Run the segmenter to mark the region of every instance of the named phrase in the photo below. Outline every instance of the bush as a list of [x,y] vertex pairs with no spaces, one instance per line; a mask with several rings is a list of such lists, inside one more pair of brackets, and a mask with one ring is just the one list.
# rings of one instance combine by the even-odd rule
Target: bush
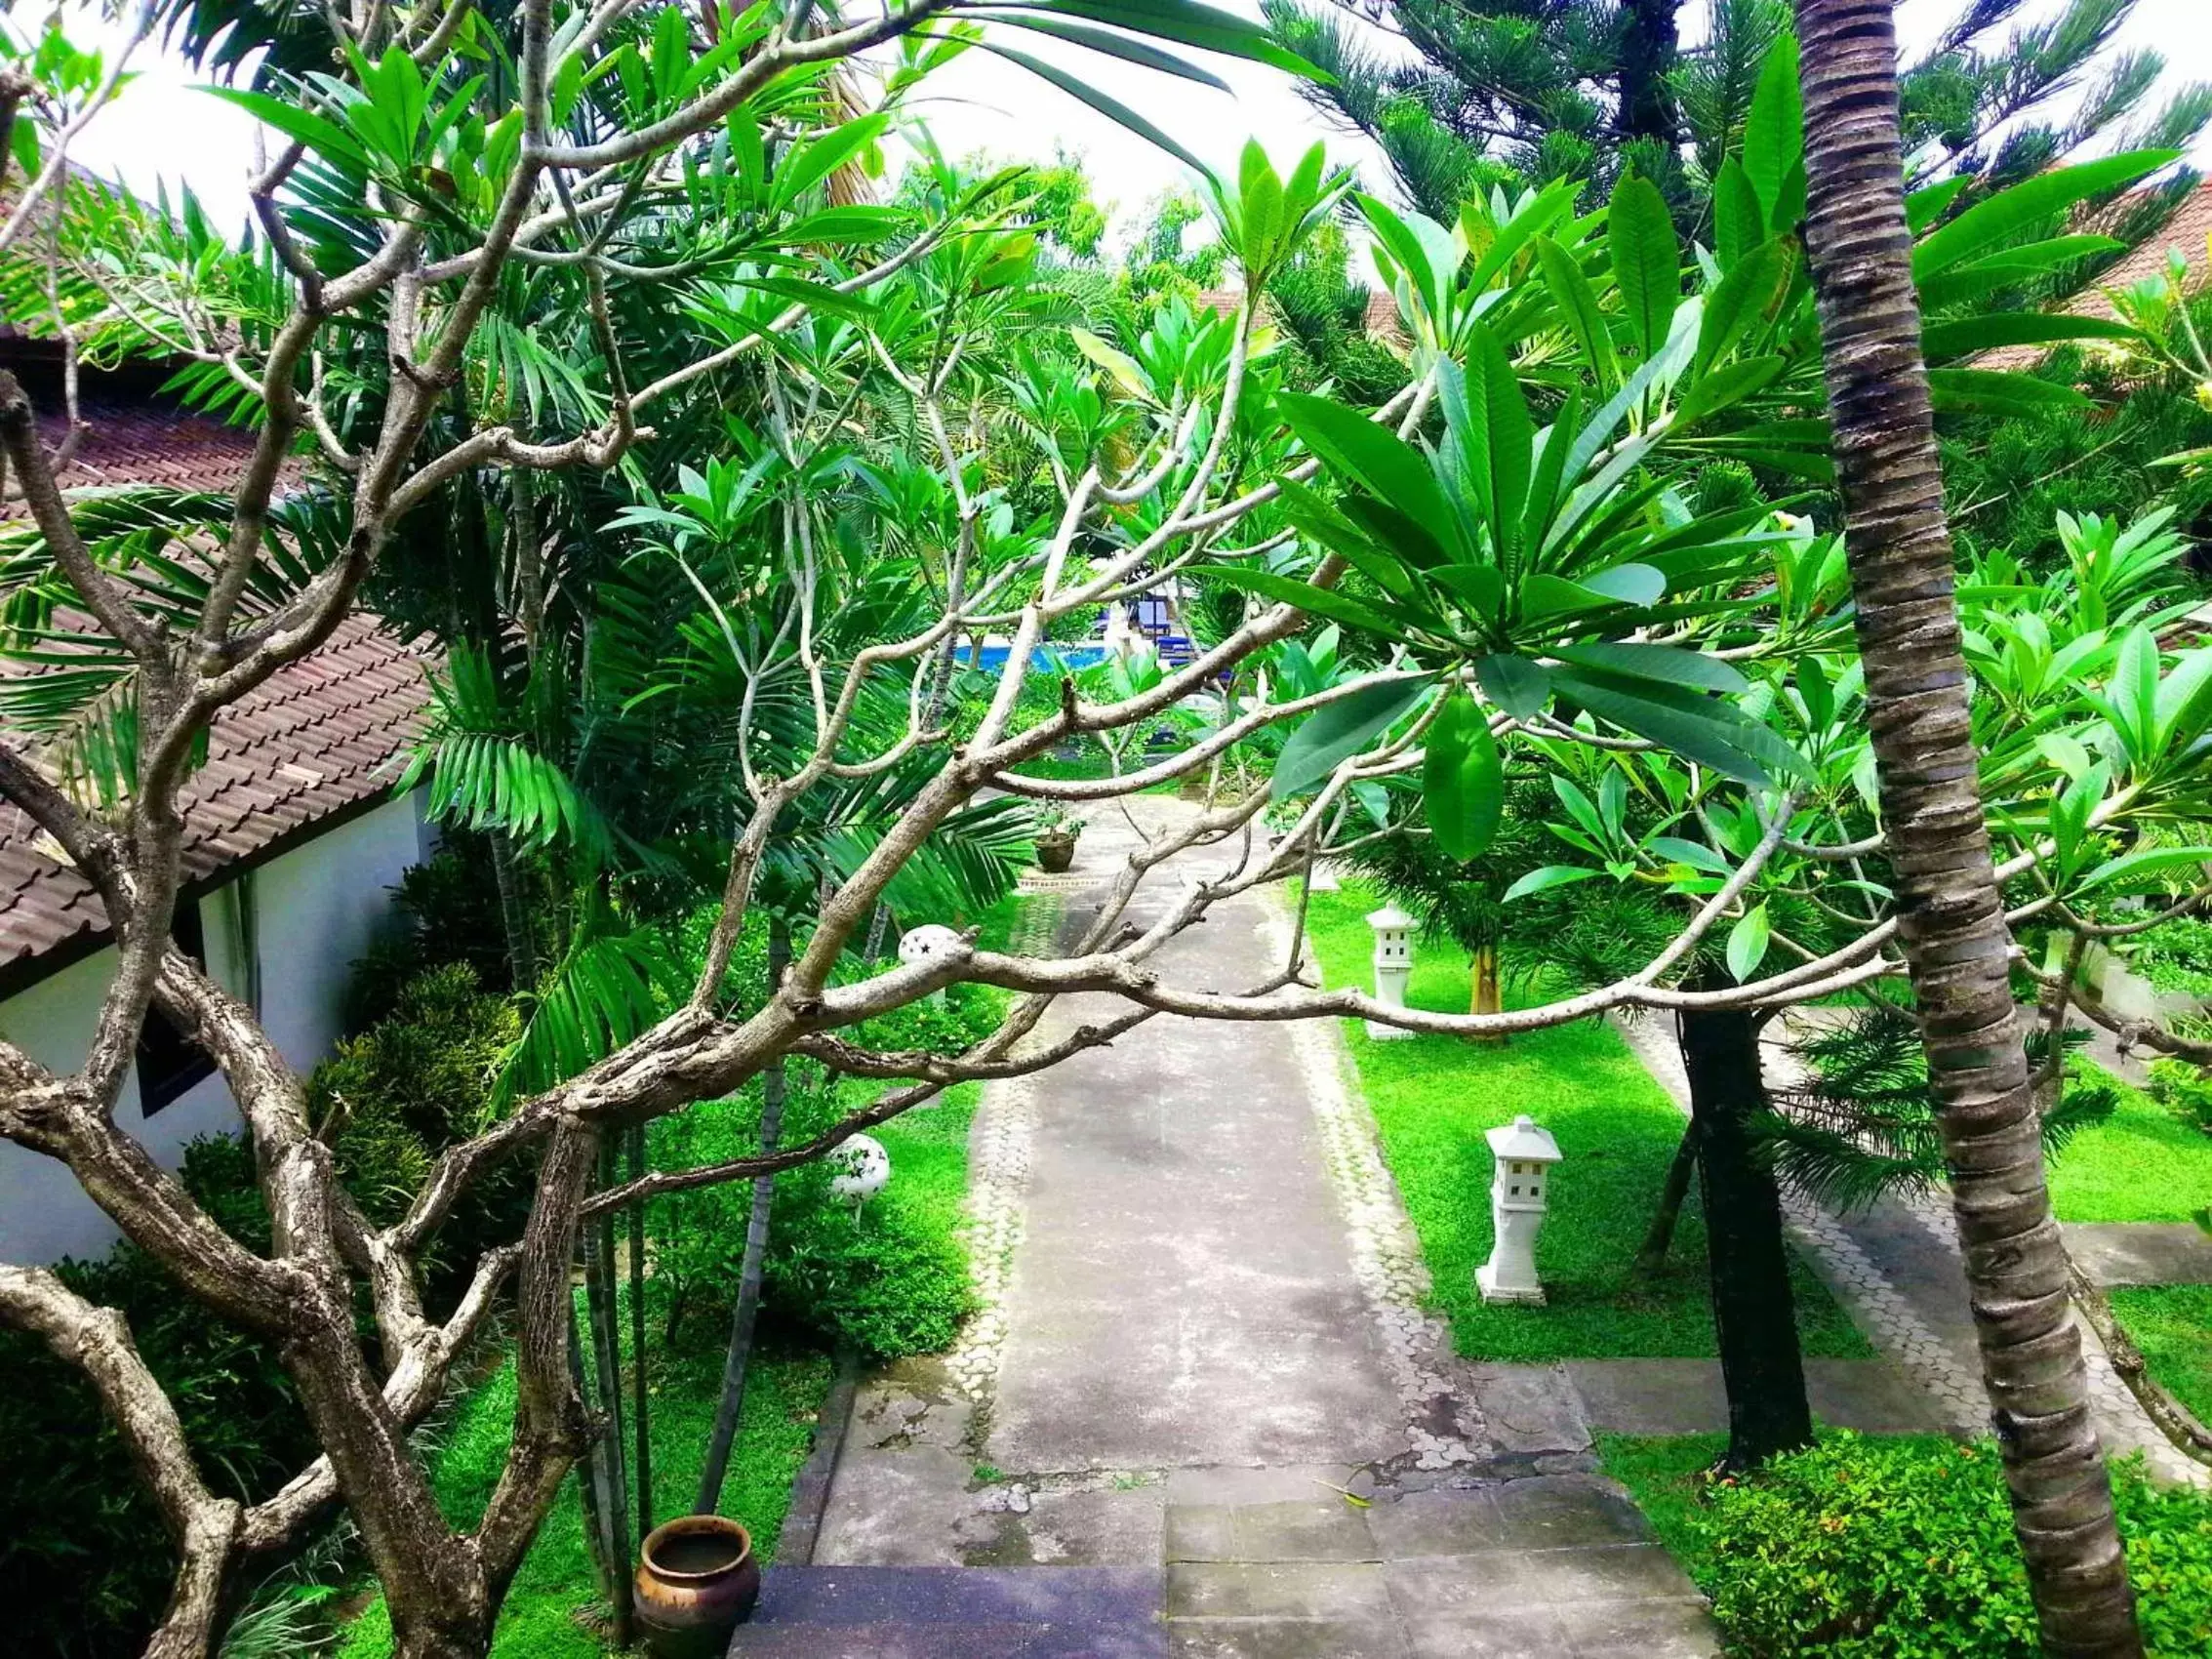
[[352,964],[343,1011],[344,1029],[351,1033],[365,1031],[396,1012],[403,991],[426,968],[465,962],[485,989],[502,991],[511,989],[503,921],[488,846],[484,837],[450,829],[439,851],[425,862],[409,868],[393,887],[391,918],[364,955]]
[[[1804,1452],[1777,1459],[1752,1478],[1718,1484],[1689,1523],[1696,1540],[1696,1574],[1709,1595],[1732,1653],[1749,1659],[1819,1654],[1835,1659],[2033,1659],[2036,1625],[1994,1446],[1874,1438],[1837,1432]],[[2152,1659],[2181,1659],[2212,1652],[2212,1500],[2193,1490],[2153,1487],[2135,1463],[2115,1468],[2113,1495]]]
[[[965,1135],[975,1090],[894,1120],[880,1135],[894,1153],[895,1179],[859,1216],[827,1190],[834,1171],[822,1162],[778,1177],[760,1316],[788,1333],[881,1360],[946,1348],[975,1302],[967,1256],[956,1230],[965,1180]],[[743,1181],[677,1195],[650,1206],[656,1290],[670,1342],[692,1345],[719,1343],[739,1285],[752,1185]],[[761,1090],[756,1082],[732,1098],[700,1105],[652,1126],[652,1160],[659,1167],[682,1167],[744,1156],[757,1149]],[[1000,994],[983,987],[955,986],[943,1008],[922,1002],[865,1023],[852,1034],[868,1046],[956,1052],[995,1028]],[[853,1082],[840,1086],[810,1062],[791,1061],[782,1139],[788,1145],[821,1132],[866,1098]],[[749,952],[741,951],[737,967],[742,977]]]
[[[140,1653],[167,1597],[175,1564],[161,1515],[81,1374],[31,1337],[0,1328],[0,1419],[18,1452],[0,1458],[0,1603],[9,1609],[4,1650],[68,1659],[104,1659]],[[167,1274],[127,1241],[99,1262],[63,1262],[56,1271],[79,1294],[123,1312],[144,1361],[168,1391],[212,1489],[250,1501],[267,1497],[317,1449],[273,1349],[180,1294]],[[253,1248],[267,1248],[268,1228],[248,1151],[235,1140],[210,1137],[187,1147],[181,1176],[195,1199]]]
[[2177,1117],[2205,1134],[2212,1135],[2212,1077],[2200,1067],[2180,1060],[2158,1059],[2150,1064],[2148,1094],[2174,1113]]
[[[403,1214],[443,1148],[479,1131],[486,1123],[493,1077],[519,1032],[519,1017],[511,999],[483,991],[473,967],[454,962],[417,975],[396,991],[392,1013],[360,1035],[345,1040],[306,1080],[310,1119],[335,1154],[341,1177],[373,1222],[385,1226]],[[505,1159],[492,1168],[463,1194],[424,1259],[432,1313],[437,1314],[485,1247],[517,1237],[527,1216],[533,1183],[528,1159]]]

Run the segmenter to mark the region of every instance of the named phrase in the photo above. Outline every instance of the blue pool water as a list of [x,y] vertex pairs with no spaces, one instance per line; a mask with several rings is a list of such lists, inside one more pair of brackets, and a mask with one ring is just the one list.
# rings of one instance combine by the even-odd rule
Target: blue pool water
[[[1076,644],[1055,643],[1038,647],[1030,657],[1030,673],[1055,673],[1064,669],[1080,670],[1097,666],[1106,659],[1106,649],[1102,643]],[[1002,669],[1010,654],[1010,647],[1003,645],[984,645],[979,666],[972,651],[961,652],[958,661],[964,667],[980,667],[986,671]]]

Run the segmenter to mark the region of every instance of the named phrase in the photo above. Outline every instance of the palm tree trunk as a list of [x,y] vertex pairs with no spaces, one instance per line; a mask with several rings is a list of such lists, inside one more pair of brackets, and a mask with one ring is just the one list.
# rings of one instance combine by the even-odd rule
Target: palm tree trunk
[[[1498,1013],[1503,1007],[1499,949],[1495,941],[1486,941],[1475,948],[1470,954],[1470,1010],[1475,1014]],[[1476,1037],[1476,1041],[1485,1045],[1504,1046],[1508,1039],[1503,1034]]]
[[2036,1112],[2008,973],[2009,938],[1981,807],[1942,490],[1904,208],[1893,0],[1796,0],[1808,179],[1807,246],[1822,323],[1829,400],[1871,734],[1904,949],[1916,997],[1992,1415],[2047,1654],[2130,1657],[2143,1651],[2102,1453],[2089,1414],[2079,1336],[2070,1316],[2066,1253],[2049,1210]]

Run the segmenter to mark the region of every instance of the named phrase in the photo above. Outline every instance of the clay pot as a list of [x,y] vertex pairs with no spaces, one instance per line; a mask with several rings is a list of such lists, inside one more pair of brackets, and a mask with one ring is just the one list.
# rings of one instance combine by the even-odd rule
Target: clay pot
[[1078,840],[1073,834],[1040,834],[1034,840],[1037,863],[1044,871],[1056,873],[1066,872],[1070,869]]
[[762,1576],[746,1529],[737,1521],[716,1516],[696,1515],[678,1517],[658,1527],[644,1539],[635,1584],[635,1607],[647,1649],[654,1659],[722,1659],[736,1626],[750,1616],[759,1594]]

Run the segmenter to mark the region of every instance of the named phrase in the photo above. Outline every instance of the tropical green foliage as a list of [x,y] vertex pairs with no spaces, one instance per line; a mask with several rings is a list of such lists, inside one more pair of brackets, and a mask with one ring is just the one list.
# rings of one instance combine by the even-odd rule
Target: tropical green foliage
[[[2026,1659],[2041,1650],[1995,1447],[1930,1436],[1866,1436],[1838,1431],[1809,1449],[1781,1456],[1756,1475],[1699,1490],[1699,1477],[1719,1447],[1718,1438],[1604,1441],[1600,1448],[1607,1471],[1626,1481],[1711,1600],[1730,1651],[1757,1659],[1817,1652],[1854,1659],[1931,1659],[1964,1653]],[[2148,1651],[2157,1659],[2177,1659],[2201,1651],[2212,1633],[2212,1506],[2196,1488],[2156,1484],[2138,1466],[2122,1464],[2114,1472],[2114,1500]]]

